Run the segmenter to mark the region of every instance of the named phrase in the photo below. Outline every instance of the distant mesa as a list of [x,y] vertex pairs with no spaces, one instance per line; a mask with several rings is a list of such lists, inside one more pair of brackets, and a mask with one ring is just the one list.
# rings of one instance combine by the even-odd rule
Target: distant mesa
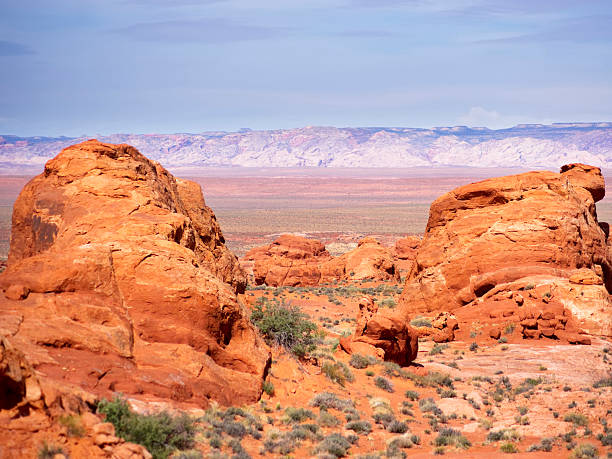
[[[470,167],[512,167],[534,169],[545,169],[575,162],[586,163],[605,168],[612,168],[612,123],[560,123],[551,125],[519,125],[512,128],[496,130],[463,126],[428,128],[363,127],[359,128],[309,127],[281,130],[255,131],[242,129],[238,132],[208,132],[197,134],[114,134],[101,138],[104,142],[130,144],[168,168],[180,170],[207,167],[260,167],[264,164],[268,167],[322,167],[331,168],[354,167],[371,167],[394,168],[455,166]],[[57,138],[35,137],[23,138],[6,135],[0,139],[0,167],[7,173],[25,173],[39,169],[62,148],[87,139],[83,138]]]
[[245,290],[246,278],[234,255],[227,249],[214,213],[205,204],[199,184],[178,179],[128,145],[114,145],[91,140],[67,148],[46,164],[44,171],[27,184],[15,202],[8,267],[0,276],[0,334],[21,351],[34,368],[67,387],[75,387],[108,398],[116,391],[131,396],[205,406],[213,400],[225,405],[252,402],[259,398],[270,360],[270,350],[253,328],[237,295]]

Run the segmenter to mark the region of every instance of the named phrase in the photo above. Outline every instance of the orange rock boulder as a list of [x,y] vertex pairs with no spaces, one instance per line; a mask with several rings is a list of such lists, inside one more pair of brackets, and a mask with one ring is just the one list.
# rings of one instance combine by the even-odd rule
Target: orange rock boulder
[[252,249],[242,258],[243,266],[247,269],[251,268],[255,285],[282,286],[313,286],[325,283],[332,283],[342,280],[359,280],[366,279],[399,281],[399,272],[391,250],[369,236],[358,241],[358,247],[337,257],[333,257],[325,250],[325,246],[319,241],[287,234],[281,236],[269,245]]
[[379,311],[377,306],[371,298],[365,297],[360,300],[359,307],[359,313],[356,330],[352,336],[341,338],[340,343],[341,348],[347,352],[376,357],[386,361],[391,361],[406,366],[416,359],[418,352],[418,335],[414,329],[392,310],[387,309]]
[[399,282],[400,278],[398,269],[395,263],[392,251],[378,242],[377,240],[371,237],[365,237],[358,241],[358,247],[335,258],[321,265],[321,272],[322,282],[331,282],[338,279],[355,280],[361,280],[370,279],[380,281],[391,280]]
[[211,398],[227,405],[252,401],[259,397],[270,357],[269,350],[252,327],[237,293],[243,292],[247,280],[234,255],[225,247],[223,236],[212,210],[206,206],[198,184],[176,178],[129,146],[88,141],[67,148],[46,164],[45,171],[27,184],[14,205],[10,252],[6,271],[0,275],[0,333],[10,338],[24,353],[35,369],[50,377],[106,397],[115,391],[130,395],[166,399],[206,406]]
[[332,258],[320,241],[298,236],[286,234],[281,236],[269,245],[253,249],[246,254],[243,259],[251,264],[254,281],[256,285],[265,284],[269,286],[313,286],[319,284],[321,277],[320,264]]
[[555,300],[577,318],[579,326],[590,334],[612,336],[612,303],[609,296],[612,291],[612,259],[610,255],[607,226],[598,222],[595,203],[605,195],[604,181],[599,168],[578,164],[562,167],[561,173],[535,172],[491,179],[458,188],[440,197],[432,204],[425,235],[417,252],[415,263],[406,281],[399,306],[407,318],[414,313],[455,311],[467,305],[481,305],[501,292],[515,292],[525,287],[544,286],[554,294]]

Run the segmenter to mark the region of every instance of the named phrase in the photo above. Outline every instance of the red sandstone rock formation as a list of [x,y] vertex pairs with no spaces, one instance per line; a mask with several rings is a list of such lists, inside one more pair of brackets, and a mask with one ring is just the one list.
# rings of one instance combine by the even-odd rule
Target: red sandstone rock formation
[[[66,450],[70,449],[75,457],[114,457],[122,459],[151,459],[151,454],[142,446],[126,442],[115,436],[112,424],[105,423],[90,411],[95,401],[88,394],[64,388],[52,381],[40,378],[20,350],[16,349],[5,337],[0,336],[0,457],[8,459],[18,459],[26,457],[37,457],[40,446],[51,437]],[[66,447],[67,439],[66,429],[57,420],[66,415],[78,416],[83,428],[83,434],[77,438],[72,438],[70,448]]]
[[285,234],[281,236],[268,246],[254,248],[246,254],[244,259],[252,262],[254,280],[257,285],[265,284],[271,286],[313,286],[319,284],[321,277],[320,264],[332,258],[321,242],[303,237]]
[[379,311],[377,306],[371,298],[365,297],[360,300],[359,307],[360,309],[356,329],[353,335],[349,337],[341,338],[340,343],[341,348],[349,353],[356,353],[395,362],[402,366],[406,366],[416,359],[418,352],[418,335],[414,329],[404,321],[402,317],[390,310]]
[[392,280],[399,281],[399,271],[396,266],[393,256],[390,250],[371,237],[364,238],[359,241],[358,247],[336,258],[332,257],[325,249],[324,245],[319,241],[292,235],[282,235],[270,245],[253,249],[244,256],[243,260],[244,266],[251,265],[254,281],[258,285],[265,284],[271,286],[313,286],[325,283],[332,283],[342,279],[351,280],[371,279],[376,280]]
[[103,144],[94,140],[67,148],[46,165],[44,172],[26,185],[15,204],[8,267],[0,276],[0,331],[25,353],[33,368],[50,379],[107,397],[116,390],[130,396],[155,397],[206,406],[211,398],[225,404],[240,404],[258,399],[270,357],[269,350],[252,327],[236,292],[243,292],[247,280],[234,255],[227,249],[214,213],[206,206],[198,184],[178,179],[128,145]]
[[[576,318],[576,326],[593,335],[612,336],[612,261],[606,225],[598,223],[595,202],[604,197],[604,180],[598,168],[577,164],[562,167],[561,173],[536,172],[491,179],[461,187],[438,198],[432,205],[425,235],[417,252],[415,263],[405,285],[399,307],[407,318],[415,313],[454,311],[461,322],[461,308],[469,306],[486,311],[519,289],[543,286],[548,295],[521,299],[541,311],[537,315],[547,314],[552,300],[564,311]],[[564,335],[556,332],[558,324],[538,324],[539,335]],[[524,306],[513,300],[508,300],[516,310]]]

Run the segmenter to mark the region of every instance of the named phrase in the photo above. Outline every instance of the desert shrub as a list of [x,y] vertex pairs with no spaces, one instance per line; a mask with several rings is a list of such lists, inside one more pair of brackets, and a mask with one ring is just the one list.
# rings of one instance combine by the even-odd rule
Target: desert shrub
[[589,422],[587,417],[585,415],[577,413],[569,413],[564,416],[564,421],[567,422],[571,422],[575,425],[584,427],[588,426]]
[[264,305],[261,303],[257,303],[251,315],[251,321],[258,329],[268,343],[280,345],[298,357],[303,357],[315,348],[316,332],[317,328],[315,324],[307,319],[309,317],[301,311],[298,307],[284,304],[269,304]]
[[232,437],[239,438],[243,438],[247,433],[246,427],[242,424],[233,420],[225,419],[221,425],[223,432],[224,432]]
[[348,454],[351,444],[348,439],[340,434],[336,433],[332,433],[323,439],[318,445],[316,451],[320,453],[326,453],[336,457],[344,457]]
[[491,431],[487,436],[487,441],[491,442],[495,442],[503,440],[519,441],[521,437],[517,431],[513,429],[503,429],[498,431]]
[[470,351],[475,352],[478,348],[479,347],[477,343],[476,342],[472,342],[469,347]]
[[388,432],[394,433],[398,433],[402,434],[407,432],[408,430],[408,425],[404,422],[396,420],[393,420],[388,424],[386,428]]
[[427,327],[431,328],[432,324],[430,320],[426,318],[418,317],[417,317],[410,322],[411,325],[415,327]]
[[285,410],[285,414],[283,418],[283,422],[287,424],[294,423],[300,423],[308,419],[314,419],[315,415],[312,411],[302,408],[287,407]]
[[577,446],[574,448],[570,456],[571,459],[586,459],[593,458],[597,457],[598,453],[597,448],[591,444],[586,443]]
[[518,449],[516,445],[515,444],[510,442],[505,442],[507,443],[503,443],[500,447],[500,450],[505,453],[511,453],[509,454],[518,453]]
[[340,362],[325,362],[322,367],[322,372],[332,381],[338,384],[343,387],[347,381],[351,382],[355,379],[349,368],[344,363]]
[[265,380],[267,381],[264,381],[262,389],[267,395],[272,396],[274,395],[275,391],[274,385],[269,381]]
[[327,411],[325,410],[321,410],[318,420],[318,424],[322,426],[323,427],[335,427],[339,425],[340,424],[340,420]]
[[359,434],[363,433],[368,434],[372,431],[372,426],[370,422],[366,421],[354,421],[347,423],[345,427],[347,430],[351,430]]
[[342,411],[350,410],[354,408],[354,403],[350,400],[337,398],[339,397],[336,394],[328,392],[323,392],[316,395],[311,399],[310,404],[311,406],[326,409],[336,409]]
[[435,355],[442,354],[444,350],[448,348],[449,346],[446,344],[434,344],[434,345],[430,351],[429,350],[429,355]]
[[424,376],[408,371],[403,372],[403,376],[413,381],[417,387],[444,387],[453,388],[453,381],[450,375],[441,373],[435,371],[431,371]]
[[405,397],[413,401],[415,401],[419,399],[419,393],[415,391],[409,390],[408,389],[405,393]]
[[391,382],[387,379],[381,376],[377,376],[374,381],[376,386],[386,391],[391,393],[394,392],[393,386]]
[[264,454],[268,452],[279,454],[285,456],[291,453],[295,448],[299,446],[299,441],[289,435],[289,433],[281,434],[278,430],[274,430],[269,432],[263,444],[263,452]]
[[455,391],[451,389],[445,389],[440,392],[440,397],[443,398],[456,398],[457,395]]
[[81,437],[85,434],[85,430],[82,424],[80,417],[73,415],[62,415],[58,420],[60,424],[66,427],[68,436],[73,437]]
[[431,412],[436,415],[440,415],[443,413],[442,412],[437,406],[432,398],[427,398],[419,401],[419,407],[422,412]]
[[156,458],[166,459],[173,451],[193,448],[196,429],[193,421],[186,414],[174,416],[164,412],[151,415],[142,415],[131,411],[125,400],[115,397],[112,401],[102,400],[98,405],[98,412],[104,415],[106,420],[114,425],[117,436],[129,442],[136,443],[142,445]]
[[38,459],[52,459],[57,454],[66,454],[64,450],[60,446],[53,444],[45,442],[39,447],[38,454]]
[[351,366],[357,369],[364,369],[368,367],[369,365],[373,363],[371,358],[358,354],[352,354],[349,363]]
[[553,441],[553,439],[549,438],[543,438],[540,442],[539,444],[534,444],[528,447],[527,452],[531,452],[540,451],[548,452],[552,451]]
[[442,446],[454,446],[465,449],[469,448],[471,444],[468,439],[464,436],[458,431],[454,429],[450,428],[445,428],[439,431],[438,437],[434,441],[434,445],[439,447]]
[[610,377],[605,377],[600,379],[593,384],[593,387],[596,388],[608,387],[612,387],[612,376],[608,376]]
[[401,367],[396,363],[394,362],[387,361],[383,362],[384,373],[388,376],[393,377],[403,376],[403,371]]

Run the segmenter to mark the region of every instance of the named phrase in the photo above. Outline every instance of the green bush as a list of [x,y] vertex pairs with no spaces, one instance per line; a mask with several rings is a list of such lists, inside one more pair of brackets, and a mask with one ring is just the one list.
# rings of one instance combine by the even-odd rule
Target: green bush
[[152,454],[155,459],[166,459],[173,451],[193,448],[196,430],[193,421],[186,415],[172,416],[166,412],[150,415],[142,415],[131,411],[125,400],[115,397],[112,401],[102,400],[98,406],[98,412],[104,415],[106,420],[114,425],[117,436],[129,442],[136,443],[143,446]]
[[316,325],[312,322],[308,320],[308,316],[300,311],[299,307],[279,303],[268,304],[257,303],[251,315],[251,321],[258,329],[268,343],[280,345],[298,357],[303,357],[308,353],[314,350],[316,338],[315,333],[317,329]]
[[587,417],[585,415],[577,413],[569,413],[565,415],[564,420],[566,422],[571,422],[575,425],[584,427],[588,426],[589,422]]
[[446,344],[434,344],[434,345],[430,351],[429,350],[429,355],[435,355],[442,354],[444,350],[448,348],[449,346]]
[[328,392],[323,392],[314,396],[310,401],[310,405],[314,407],[318,407],[322,409],[336,409],[340,411],[346,411],[354,409],[354,404],[352,400],[346,399],[340,399],[336,394]]
[[43,442],[39,449],[38,454],[38,459],[51,459],[57,454],[66,454],[64,450],[59,446],[54,444],[46,443],[48,442]]
[[518,449],[516,445],[515,444],[510,442],[505,442],[507,443],[502,444],[500,448],[501,452],[513,454],[514,453],[518,453]]
[[419,399],[419,393],[415,391],[409,390],[408,389],[405,393],[405,397],[413,401],[415,401]]
[[432,324],[430,320],[426,318],[418,317],[417,317],[410,322],[411,325],[415,327],[427,327],[431,328]]
[[325,362],[322,367],[322,372],[332,381],[338,384],[343,387],[347,381],[351,383],[354,379],[354,377],[350,370],[344,363],[340,362]]
[[381,376],[377,376],[374,381],[376,386],[386,391],[391,393],[394,392],[393,386],[391,382],[387,379]]
[[386,427],[387,431],[388,431],[392,433],[398,433],[402,434],[407,432],[408,430],[408,425],[404,422],[396,420],[392,420]]
[[288,424],[291,423],[299,423],[304,421],[307,419],[314,419],[315,415],[312,411],[302,408],[297,408],[289,407],[285,409],[285,415],[283,421]]
[[358,354],[352,354],[349,363],[351,366],[357,369],[363,369],[367,368],[370,364],[374,363],[372,358]]
[[610,377],[605,377],[600,379],[593,384],[593,387],[596,388],[608,387],[612,387],[612,376],[608,376]]
[[583,459],[596,458],[598,454],[597,448],[593,445],[586,443],[588,444],[583,444],[579,445],[574,448],[570,457],[572,459]]
[[73,437],[81,437],[85,434],[85,430],[82,424],[80,417],[73,415],[64,415],[59,417],[59,423],[65,427],[66,427],[68,436]]
[[267,395],[272,396],[274,395],[275,391],[274,384],[269,381],[265,380],[267,381],[264,381],[262,389]]
[[317,452],[322,453],[327,453],[333,456],[338,457],[344,457],[348,454],[351,444],[348,439],[341,435],[337,433],[333,433],[323,439],[316,448]]
[[469,448],[471,444],[468,439],[464,436],[458,431],[454,429],[450,428],[444,428],[439,432],[438,436],[434,441],[434,445],[439,447],[442,446],[456,446],[465,449]]
[[372,426],[370,422],[366,421],[354,421],[347,423],[345,427],[347,430],[351,430],[359,434],[362,433],[369,434],[372,430]]

